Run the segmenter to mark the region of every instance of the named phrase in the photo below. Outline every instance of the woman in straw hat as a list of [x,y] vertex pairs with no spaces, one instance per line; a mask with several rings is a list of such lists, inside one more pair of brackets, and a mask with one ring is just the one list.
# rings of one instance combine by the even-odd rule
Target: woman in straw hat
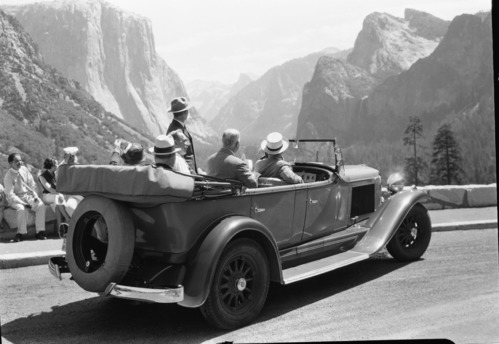
[[294,173],[290,164],[282,158],[282,153],[289,147],[289,143],[279,132],[273,132],[268,135],[266,139],[262,141],[261,148],[266,154],[266,156],[255,163],[254,171],[260,174],[260,177],[268,177],[279,178],[290,184],[294,184],[303,183],[302,178]]

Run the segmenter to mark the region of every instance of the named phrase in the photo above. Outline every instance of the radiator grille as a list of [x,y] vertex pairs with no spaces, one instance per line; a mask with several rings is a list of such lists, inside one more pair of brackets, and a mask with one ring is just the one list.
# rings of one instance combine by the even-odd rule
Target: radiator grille
[[365,214],[369,213],[374,212],[375,208],[375,187],[376,186],[373,184],[355,187],[352,188],[352,196],[351,213],[351,217],[359,216]]

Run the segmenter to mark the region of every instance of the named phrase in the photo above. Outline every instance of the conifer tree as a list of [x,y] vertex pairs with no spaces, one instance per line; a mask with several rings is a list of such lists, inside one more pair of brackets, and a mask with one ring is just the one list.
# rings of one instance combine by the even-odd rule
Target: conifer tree
[[404,133],[403,144],[411,148],[412,152],[412,156],[405,159],[405,175],[406,181],[415,185],[421,185],[422,182],[421,177],[422,171],[427,168],[427,164],[422,157],[424,153],[424,147],[418,143],[418,140],[422,140],[424,138],[423,133],[423,127],[421,119],[416,116],[411,116],[409,120],[409,124]]
[[443,124],[438,130],[433,142],[433,150],[431,164],[430,182],[438,185],[445,184],[449,185],[453,182],[459,184],[462,180],[463,171],[461,167],[462,160],[460,148],[457,141],[455,140],[454,133],[451,128],[450,124]]

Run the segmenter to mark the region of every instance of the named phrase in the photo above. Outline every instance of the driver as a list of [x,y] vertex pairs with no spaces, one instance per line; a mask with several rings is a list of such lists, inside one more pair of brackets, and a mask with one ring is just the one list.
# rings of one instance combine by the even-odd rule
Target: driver
[[289,142],[278,132],[269,133],[266,139],[261,142],[261,149],[266,153],[264,157],[258,160],[255,164],[254,171],[260,174],[260,177],[266,177],[279,178],[290,184],[294,184],[303,183],[302,178],[293,172],[291,165],[282,158],[282,153],[289,147]]

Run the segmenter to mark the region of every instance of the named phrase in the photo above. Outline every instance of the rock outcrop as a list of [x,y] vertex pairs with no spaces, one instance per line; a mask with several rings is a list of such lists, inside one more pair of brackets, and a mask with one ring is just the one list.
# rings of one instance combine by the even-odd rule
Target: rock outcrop
[[[154,136],[165,132],[171,120],[171,114],[167,113],[172,98],[178,96],[186,96],[184,85],[179,77],[156,52],[153,34],[150,20],[135,14],[123,11],[107,2],[99,0],[80,1],[76,0],[61,0],[56,1],[5,7],[6,11],[15,16],[38,45],[46,62],[51,64],[68,77],[76,80],[110,112],[123,119],[131,125]],[[209,136],[213,134],[194,110],[191,119],[192,130],[201,137]]]
[[[389,78],[397,75],[411,67],[416,61],[431,54],[436,47],[448,23],[423,12],[407,10],[405,19],[395,17],[388,14],[375,12],[365,18],[362,29],[357,38],[353,50],[348,56],[345,63],[328,58],[323,58],[317,65],[312,79],[309,84],[305,85],[303,93],[303,103],[300,111],[297,138],[312,138],[318,135],[324,138],[336,137],[345,144],[357,139],[357,135],[347,133],[361,121],[360,115],[366,110],[364,101],[377,85]],[[435,24],[422,30],[422,23],[430,21]],[[351,72],[345,74],[346,69]]]

